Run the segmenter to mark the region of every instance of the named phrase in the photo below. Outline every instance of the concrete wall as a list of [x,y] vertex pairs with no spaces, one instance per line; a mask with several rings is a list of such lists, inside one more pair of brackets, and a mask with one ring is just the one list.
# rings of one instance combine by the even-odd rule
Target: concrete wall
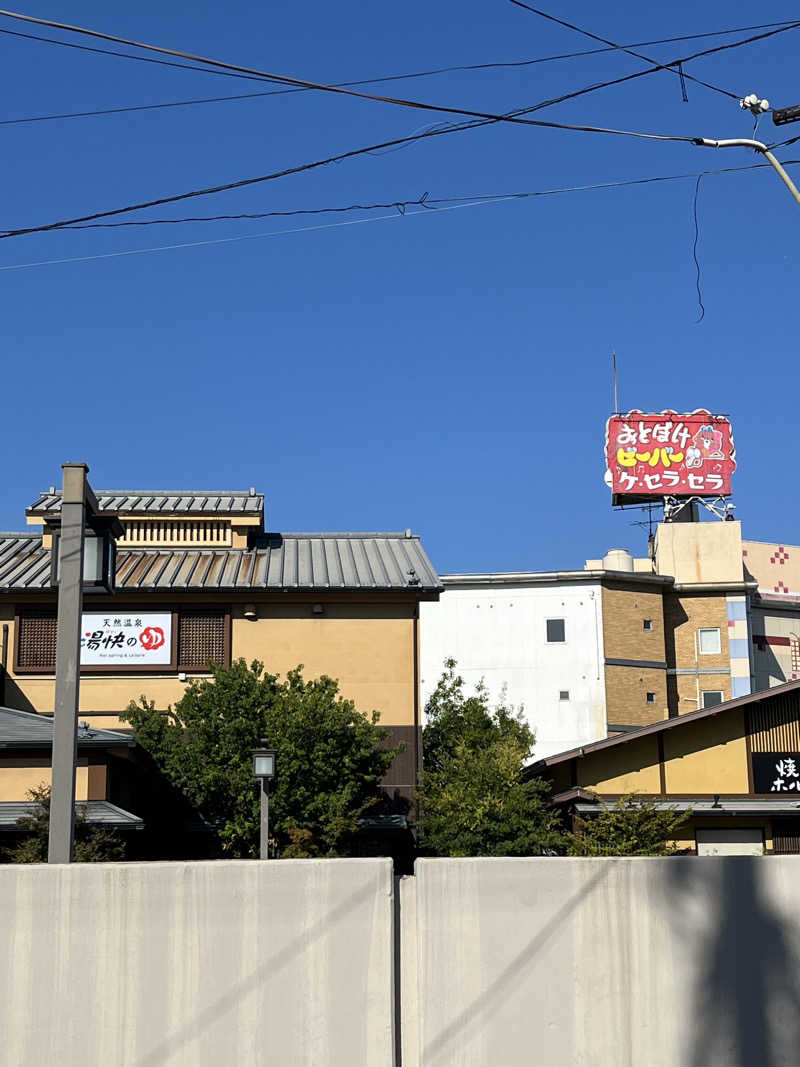
[[0,867],[0,1060],[11,1067],[199,1067],[238,1064],[290,1067],[390,1067],[393,1061],[392,880],[389,860],[341,860]]
[[[423,706],[437,685],[446,657],[456,658],[458,672],[466,681],[469,692],[483,679],[493,703],[500,700],[505,686],[505,699],[515,706],[523,706],[524,715],[536,733],[535,755],[539,758],[605,737],[606,731],[604,668],[600,584],[587,582],[539,584],[495,582],[487,575],[485,584],[458,586],[456,576],[448,580],[440,601],[420,604],[421,685]],[[564,618],[566,642],[557,644],[546,642],[546,619]],[[568,699],[559,699],[562,691],[568,692]]]
[[800,914],[795,906],[800,857],[747,858],[453,860],[418,860],[416,878],[404,880],[401,890],[403,937],[403,1067],[531,1067],[756,1067],[788,1067],[797,1063],[800,1040]]

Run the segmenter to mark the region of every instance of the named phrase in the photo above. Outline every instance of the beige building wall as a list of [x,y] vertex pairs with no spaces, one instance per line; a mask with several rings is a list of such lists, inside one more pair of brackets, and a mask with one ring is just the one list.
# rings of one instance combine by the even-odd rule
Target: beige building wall
[[592,753],[577,761],[577,786],[595,791],[601,795],[622,795],[630,793],[659,794],[661,790],[658,746],[656,737],[649,736],[627,744],[605,749]]
[[[724,701],[731,698],[731,685],[729,637],[726,594],[722,592],[718,594],[665,594],[665,617],[667,660],[670,664],[669,693],[670,714],[681,714],[702,708],[702,694],[704,690],[722,692]],[[699,651],[699,629],[720,629],[720,652],[708,654]]]
[[415,673],[414,648],[415,606],[410,603],[326,602],[326,615],[312,616],[309,603],[266,603],[258,604],[259,618],[254,621],[234,616],[232,646],[234,656],[260,660],[270,672],[283,674],[302,663],[304,676],[314,678],[326,674],[338,680],[342,695],[354,701],[358,710],[365,714],[377,709],[382,725],[412,725],[414,720]]
[[664,757],[666,792],[677,794],[749,793],[748,761],[743,712],[739,711],[693,723],[682,728],[665,731],[662,736]]
[[[43,786],[49,787],[51,783],[51,772],[49,752],[46,756],[38,757],[29,756],[0,758],[0,801],[24,801],[29,799],[28,792]],[[90,770],[87,757],[79,757],[76,772],[76,789],[75,796],[77,800],[89,799],[89,778]]]
[[690,523],[674,522],[659,524],[656,536],[656,570],[661,575],[672,575],[677,583],[739,583],[743,580],[741,523],[737,521],[727,521]]
[[[303,663],[304,678],[316,678],[324,673],[339,681],[342,695],[354,701],[358,710],[365,714],[378,710],[383,725],[413,725],[415,708],[415,602],[398,600],[314,598],[324,602],[324,615],[313,615],[311,598],[295,599],[285,596],[255,602],[258,619],[244,619],[241,604],[234,606],[232,622],[232,658],[259,659],[269,672],[283,674]],[[181,680],[177,674],[82,674],[80,690],[80,716],[94,726],[109,729],[126,726],[118,716],[132,701],[144,696],[162,710],[181,699],[189,679],[208,676],[194,671]],[[0,604],[0,624],[9,625],[9,656],[6,701],[10,707],[52,714],[54,707],[54,675],[13,674],[14,604]],[[163,610],[165,605],[147,602],[140,610]],[[231,605],[220,602],[221,611]]]
[[[645,725],[667,717],[668,709],[665,652],[665,637],[662,588],[660,584],[653,588],[633,583],[628,586],[604,586],[602,594],[607,723],[612,725]],[[653,703],[648,702],[647,693],[654,694]],[[646,620],[652,629],[645,629]]]

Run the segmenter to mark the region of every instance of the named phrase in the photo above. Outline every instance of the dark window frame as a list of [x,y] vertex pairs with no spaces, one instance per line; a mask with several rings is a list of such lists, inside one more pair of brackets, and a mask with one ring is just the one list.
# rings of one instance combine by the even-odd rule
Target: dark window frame
[[[566,644],[566,619],[563,617],[546,618],[546,644]],[[551,623],[561,623],[561,637],[551,637],[550,626]]]

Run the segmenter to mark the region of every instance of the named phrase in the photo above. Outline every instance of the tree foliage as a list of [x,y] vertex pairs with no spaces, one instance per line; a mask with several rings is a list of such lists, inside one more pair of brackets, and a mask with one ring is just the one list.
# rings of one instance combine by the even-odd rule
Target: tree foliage
[[[50,788],[45,785],[27,792],[28,799],[36,803],[36,807],[32,813],[19,819],[16,826],[26,833],[21,841],[7,850],[6,859],[12,863],[47,863],[49,830]],[[74,862],[106,862],[123,860],[125,856],[125,843],[117,831],[111,828],[88,824],[85,812],[76,806],[74,838]]]
[[379,782],[399,750],[385,748],[387,732],[379,727],[377,711],[367,717],[356,710],[354,703],[339,696],[337,682],[327,677],[305,682],[299,666],[281,681],[255,660],[249,667],[242,658],[226,668],[211,664],[212,679],[192,681],[179,702],[165,714],[144,697],[125,712],[138,743],[149,753],[164,776],[186,797],[196,811],[215,829],[222,853],[233,858],[258,855],[260,795],[252,770],[252,751],[265,740],[277,753],[277,779],[270,787],[270,834],[274,853],[280,856],[347,855],[359,816],[380,798]]
[[675,854],[677,849],[674,843],[691,812],[678,811],[674,808],[661,809],[652,801],[629,795],[622,798],[609,808],[603,808],[584,819],[577,819],[574,830],[568,837],[567,853],[573,856],[666,856]]
[[463,679],[456,674],[456,661],[447,659],[444,672],[425,709],[426,723],[423,733],[424,770],[422,788],[418,797],[424,852],[444,856],[515,856],[544,854],[560,846],[560,818],[549,808],[549,785],[540,779],[523,780],[523,769],[533,750],[534,735],[519,713],[503,702],[491,709],[486,689],[481,683],[473,695],[465,696]]

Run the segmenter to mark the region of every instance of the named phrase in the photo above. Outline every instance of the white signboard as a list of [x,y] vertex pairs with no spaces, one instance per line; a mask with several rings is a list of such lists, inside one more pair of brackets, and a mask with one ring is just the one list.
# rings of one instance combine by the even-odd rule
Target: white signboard
[[142,666],[164,667],[172,665],[172,614],[168,612],[153,613],[113,612],[94,612],[82,614],[81,647],[80,661],[82,666],[134,667]]

